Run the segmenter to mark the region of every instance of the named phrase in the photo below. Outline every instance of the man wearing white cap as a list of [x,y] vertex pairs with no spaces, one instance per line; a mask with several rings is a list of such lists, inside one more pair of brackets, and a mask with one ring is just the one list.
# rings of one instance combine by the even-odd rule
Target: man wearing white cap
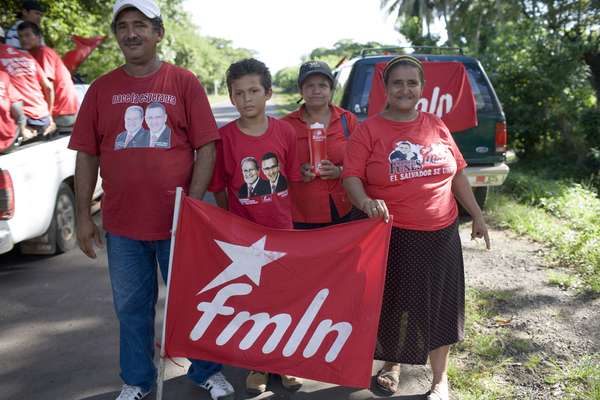
[[[108,263],[115,308],[120,326],[120,359],[121,377],[125,383],[117,400],[139,400],[151,392],[157,375],[153,361],[155,304],[157,299],[157,263],[164,281],[167,277],[170,248],[170,235],[175,188],[181,186],[192,197],[202,199],[211,177],[215,159],[215,142],[219,135],[205,92],[197,78],[191,72],[159,60],[156,47],[165,34],[159,7],[151,0],[117,0],[113,8],[112,28],[125,59],[124,65],[97,79],[87,92],[74,127],[69,147],[78,152],[75,178],[78,224],[77,231],[79,246],[86,255],[95,259],[94,243],[100,247],[103,243],[99,229],[92,220],[89,206],[99,170],[103,179],[104,194],[102,208],[103,227],[106,231]],[[166,127],[171,131],[169,146],[161,148],[148,146],[132,148],[115,147],[118,135],[125,130],[124,115],[132,105],[147,109],[157,103],[164,107]],[[222,365],[193,359],[187,376],[209,392],[213,400],[233,399],[234,391],[220,371]]]

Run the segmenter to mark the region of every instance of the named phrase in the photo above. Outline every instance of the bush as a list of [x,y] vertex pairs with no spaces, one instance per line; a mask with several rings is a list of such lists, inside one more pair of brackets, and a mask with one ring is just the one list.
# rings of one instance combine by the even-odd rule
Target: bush
[[[527,174],[518,167],[514,167],[500,191],[509,197],[497,197],[490,202],[490,211],[497,222],[518,232],[527,234],[536,240],[544,242],[550,249],[550,258],[561,265],[574,268],[582,278],[588,289],[600,294],[600,199],[596,190],[592,187],[568,180],[548,179],[528,170]],[[535,210],[515,203],[515,199],[519,203],[535,207]]]
[[293,93],[298,91],[297,87],[298,71],[299,67],[287,67],[278,71],[275,75],[273,82],[274,85],[280,88],[283,92],[288,93]]

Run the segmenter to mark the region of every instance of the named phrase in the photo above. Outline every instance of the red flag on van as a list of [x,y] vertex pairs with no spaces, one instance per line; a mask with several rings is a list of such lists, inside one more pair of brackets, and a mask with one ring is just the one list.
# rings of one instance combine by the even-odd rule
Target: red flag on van
[[213,361],[250,369],[298,376],[347,386],[364,388],[369,386],[381,305],[391,226],[380,219],[368,219],[316,230],[302,231],[269,229],[203,202],[184,197],[180,210],[173,256],[167,307],[164,350],[167,357],[187,357]]
[[[478,126],[476,104],[464,65],[459,62],[428,62],[424,61],[423,64],[426,83],[424,88],[422,97],[417,105],[417,109],[437,115],[443,120],[451,132],[461,131]],[[385,86],[383,80],[383,73],[386,63],[377,63],[375,68],[369,100],[368,115],[374,115],[382,111],[386,102]]]

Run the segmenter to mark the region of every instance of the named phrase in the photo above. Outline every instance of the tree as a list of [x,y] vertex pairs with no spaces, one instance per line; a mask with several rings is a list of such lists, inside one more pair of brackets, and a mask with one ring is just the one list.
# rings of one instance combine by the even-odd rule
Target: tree
[[[380,7],[389,15],[396,14],[397,18],[397,25],[399,32],[411,42],[414,46],[428,46],[435,45],[439,39],[439,35],[434,35],[430,29],[438,16],[439,1],[427,0],[380,0]],[[425,27],[425,33],[422,31]]]
[[[107,40],[90,55],[77,72],[90,81],[123,63],[122,55],[111,32],[112,10],[112,3],[96,0],[41,0],[47,9],[41,26],[46,44],[63,54],[73,47],[71,35],[89,36],[108,35]],[[215,81],[219,87],[224,79],[225,70],[233,61],[252,56],[252,50],[234,48],[231,42],[217,38],[212,38],[200,35],[198,27],[194,25],[182,6],[183,0],[158,0],[165,25],[165,37],[160,45],[159,50],[162,59],[193,71],[204,83],[208,90],[214,89]],[[20,11],[21,0],[6,0],[5,12],[0,15],[0,26],[11,27]]]
[[442,0],[420,1],[381,0],[382,9],[398,14],[398,29],[416,45],[428,40],[434,35],[423,31],[423,26],[430,27],[432,19],[441,18],[444,22],[448,37],[446,45],[459,46],[479,59],[489,73],[507,115],[511,145],[524,157],[562,157],[577,169],[587,166],[591,169],[600,167],[600,142],[597,125],[599,121],[600,97],[600,2],[596,0],[471,0]]
[[307,57],[304,57],[303,61],[312,60],[318,60],[327,62],[331,68],[336,67],[342,60],[351,58],[360,54],[363,49],[372,48],[387,47],[379,42],[369,41],[371,42],[361,43],[355,42],[350,39],[341,39],[336,42],[332,48],[317,48],[311,51]]
[[278,87],[282,89],[286,93],[292,93],[297,92],[298,88],[297,86],[298,72],[299,67],[288,67],[280,70],[276,73],[273,80],[273,84]]

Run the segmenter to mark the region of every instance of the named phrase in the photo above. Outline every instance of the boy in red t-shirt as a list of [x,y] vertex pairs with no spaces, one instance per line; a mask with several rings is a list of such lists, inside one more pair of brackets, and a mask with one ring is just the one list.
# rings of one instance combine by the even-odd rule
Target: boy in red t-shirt
[[[270,72],[263,62],[253,59],[245,59],[231,65],[227,72],[227,83],[231,102],[240,114],[240,117],[219,129],[222,140],[217,145],[217,159],[212,181],[208,190],[214,193],[219,206],[256,223],[274,228],[292,229],[292,208],[288,190],[288,181],[301,181],[300,164],[297,158],[295,133],[293,127],[287,122],[269,117],[265,114],[266,103],[272,95]],[[246,380],[246,388],[251,393],[258,394],[265,391],[268,381],[268,372],[251,371]],[[298,389],[302,383],[299,378],[282,375],[282,385],[289,389]]]
[[46,76],[52,83],[54,94],[54,104],[51,113],[54,121],[58,127],[69,127],[73,125],[78,108],[77,93],[73,83],[71,74],[66,67],[57,53],[50,47],[43,45],[42,36],[40,29],[35,23],[26,21],[19,25],[17,29],[22,48],[26,50],[34,57],[41,67]]
[[21,132],[23,140],[27,140],[39,134],[44,135],[52,133],[56,127],[50,113],[54,100],[54,95],[52,91],[51,85],[37,62],[29,53],[18,50],[13,47],[0,43],[0,69],[8,74],[12,84],[23,103],[22,109],[26,119],[26,123],[29,129]]

